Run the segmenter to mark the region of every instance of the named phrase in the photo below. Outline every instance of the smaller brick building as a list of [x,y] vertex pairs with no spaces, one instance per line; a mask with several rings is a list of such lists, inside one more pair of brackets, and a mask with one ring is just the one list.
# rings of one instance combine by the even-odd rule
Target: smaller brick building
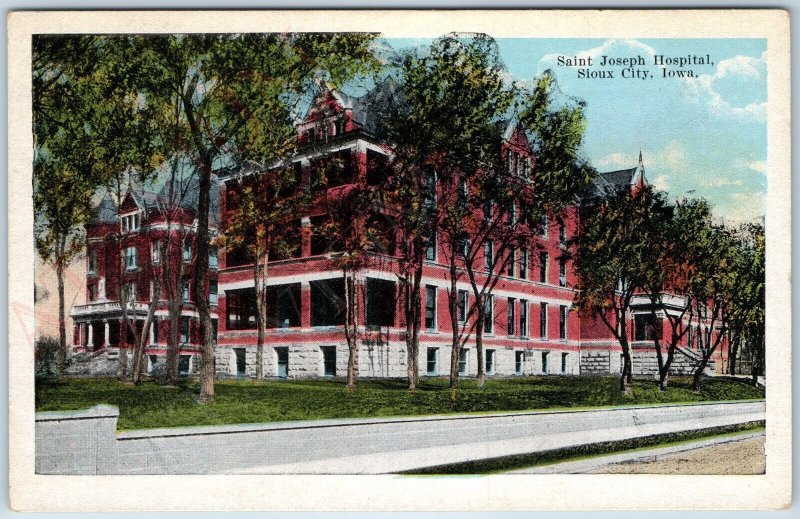
[[[146,342],[147,370],[153,375],[164,361],[169,333],[168,309],[169,293],[174,293],[180,304],[180,345],[179,370],[183,375],[195,371],[198,364],[194,358],[199,352],[199,322],[193,299],[192,272],[195,259],[194,249],[198,188],[196,179],[191,179],[170,189],[170,183],[164,184],[156,191],[131,183],[118,204],[107,193],[98,205],[94,216],[85,227],[87,236],[85,304],[73,306],[70,314],[74,322],[73,350],[76,354],[72,370],[97,374],[115,374],[118,369],[120,352],[124,355],[133,348],[136,335],[130,326],[125,325],[125,318],[136,327],[136,333],[141,335],[147,313],[153,300],[154,281],[158,280],[160,286],[154,317]],[[216,289],[217,250],[212,248],[209,259],[210,270],[207,291],[211,305],[213,323],[216,330]],[[213,189],[209,227],[215,232],[219,217],[219,203],[217,192]],[[172,280],[172,290],[167,290],[168,279]],[[165,271],[173,273],[171,278],[165,277]]]

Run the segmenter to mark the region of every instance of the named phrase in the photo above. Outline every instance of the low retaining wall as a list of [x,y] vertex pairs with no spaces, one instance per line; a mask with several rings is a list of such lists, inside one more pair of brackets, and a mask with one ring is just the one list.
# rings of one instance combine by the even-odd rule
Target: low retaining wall
[[613,438],[619,439],[764,420],[765,401],[626,407],[596,410],[502,413],[487,415],[448,415],[414,418],[323,420],[133,431],[116,433],[117,409],[107,406],[97,406],[87,411],[64,413],[38,413],[36,417],[36,472],[42,474],[223,474],[246,473],[369,473],[392,472],[486,457],[530,452],[566,443],[576,445]]

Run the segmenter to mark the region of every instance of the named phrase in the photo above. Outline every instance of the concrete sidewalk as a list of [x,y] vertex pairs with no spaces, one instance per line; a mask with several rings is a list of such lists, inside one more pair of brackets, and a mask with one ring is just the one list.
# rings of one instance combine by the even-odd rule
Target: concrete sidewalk
[[578,460],[524,468],[508,472],[510,474],[564,474],[601,473],[603,469],[615,464],[648,458],[656,458],[722,444],[726,444],[765,436],[765,431],[756,431],[754,432],[744,432],[740,434],[719,436],[682,443],[668,446],[630,451]]

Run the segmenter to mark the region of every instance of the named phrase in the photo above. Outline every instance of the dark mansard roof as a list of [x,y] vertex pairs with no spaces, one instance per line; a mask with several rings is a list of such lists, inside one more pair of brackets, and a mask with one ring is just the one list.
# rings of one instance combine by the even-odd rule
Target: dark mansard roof
[[[123,200],[123,206],[126,198],[130,195],[137,207],[147,214],[154,214],[170,200],[169,181],[163,182],[157,180],[152,186],[144,187],[135,182],[131,182]],[[172,196],[173,200],[180,203],[181,208],[192,214],[197,214],[199,202],[199,178],[194,176],[184,184],[177,183]],[[107,192],[96,208],[89,224],[113,224],[117,222],[118,214],[120,209]],[[219,199],[219,191],[216,175],[212,175],[210,193],[209,224],[214,226],[218,225],[220,220]]]
[[608,196],[623,189],[630,189],[639,182],[646,183],[645,172],[641,154],[640,152],[639,163],[636,167],[604,172],[599,172],[589,189],[587,195],[589,197],[601,197]]

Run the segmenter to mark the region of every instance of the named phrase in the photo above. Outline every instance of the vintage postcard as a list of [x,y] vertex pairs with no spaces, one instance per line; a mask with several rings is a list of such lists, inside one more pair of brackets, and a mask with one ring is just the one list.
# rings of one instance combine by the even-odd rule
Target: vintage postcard
[[738,509],[785,508],[791,503],[790,296],[790,216],[789,17],[780,10],[520,11],[17,12],[9,15],[9,279],[10,488],[12,508],[24,511]]

